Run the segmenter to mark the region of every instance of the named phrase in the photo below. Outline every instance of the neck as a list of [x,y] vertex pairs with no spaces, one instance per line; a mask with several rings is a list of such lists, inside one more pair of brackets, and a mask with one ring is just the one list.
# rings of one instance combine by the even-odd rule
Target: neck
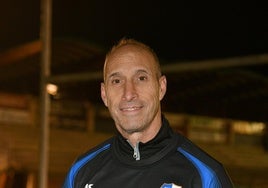
[[149,126],[145,129],[140,131],[129,133],[124,131],[120,131],[120,132],[124,138],[126,138],[128,141],[132,146],[136,146],[138,142],[145,143],[151,140],[156,136],[160,129],[162,124],[161,116],[159,117],[158,117],[152,122],[150,126]]

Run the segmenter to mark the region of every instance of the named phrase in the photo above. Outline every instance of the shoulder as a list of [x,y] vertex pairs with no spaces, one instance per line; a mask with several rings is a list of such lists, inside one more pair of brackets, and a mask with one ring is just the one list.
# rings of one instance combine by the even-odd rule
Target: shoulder
[[78,158],[71,167],[68,173],[64,182],[64,188],[73,188],[75,183],[75,178],[76,180],[77,176],[84,167],[89,164],[89,163],[100,155],[104,153],[109,150],[112,142],[113,138],[111,138],[107,140],[83,154],[79,157]]
[[179,135],[179,144],[177,148],[177,151],[183,154],[195,167],[198,171],[202,180],[202,183],[204,187],[222,187],[229,188],[233,187],[232,183],[229,177],[222,164],[199,147],[195,144],[185,137],[181,135]]
[[93,148],[89,150],[83,154],[78,157],[75,163],[76,163],[80,161],[85,160],[90,161],[88,160],[92,159],[102,152],[110,149],[110,147],[113,139],[114,139],[113,137],[105,141]]
[[209,166],[217,167],[218,166],[222,167],[222,164],[210,155],[205,151],[191,141],[187,138],[181,135],[179,135],[179,143],[178,148],[177,148],[179,152],[183,153],[185,155],[187,154],[192,156],[198,159]]

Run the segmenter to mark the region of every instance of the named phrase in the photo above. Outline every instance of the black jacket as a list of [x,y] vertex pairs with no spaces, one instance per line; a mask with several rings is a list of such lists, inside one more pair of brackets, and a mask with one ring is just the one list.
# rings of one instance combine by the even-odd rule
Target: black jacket
[[[157,136],[152,140],[146,143],[140,143],[137,150],[132,147],[121,135],[116,136],[106,141],[80,157],[72,166],[65,180],[63,187],[66,188],[142,188],[176,188],[180,187],[185,188],[232,188],[232,183],[222,165],[186,138],[172,131],[167,121],[163,117],[163,124]],[[136,160],[139,154],[139,160]]]

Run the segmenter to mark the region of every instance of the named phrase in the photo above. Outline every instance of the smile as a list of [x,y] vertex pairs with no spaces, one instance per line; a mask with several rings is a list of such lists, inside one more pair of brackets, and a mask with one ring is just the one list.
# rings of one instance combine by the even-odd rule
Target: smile
[[133,106],[131,107],[126,107],[120,108],[121,111],[126,112],[130,112],[138,110],[142,108],[142,106]]

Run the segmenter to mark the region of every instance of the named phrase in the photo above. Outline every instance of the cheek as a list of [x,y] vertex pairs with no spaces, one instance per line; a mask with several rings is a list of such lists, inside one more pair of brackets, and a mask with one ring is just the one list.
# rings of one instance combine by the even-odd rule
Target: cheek
[[151,101],[158,101],[159,99],[159,90],[156,89],[159,87],[153,86],[148,86],[139,90],[140,98],[142,98],[148,102]]
[[146,89],[149,94],[150,92],[150,95],[154,97],[158,97],[159,95],[159,86],[156,84],[152,84],[148,85],[146,88],[145,86],[145,91]]
[[107,103],[109,107],[110,105],[110,107],[115,105],[119,103],[120,99],[120,90],[114,91],[115,90],[110,90],[109,94],[108,92],[107,95]]

